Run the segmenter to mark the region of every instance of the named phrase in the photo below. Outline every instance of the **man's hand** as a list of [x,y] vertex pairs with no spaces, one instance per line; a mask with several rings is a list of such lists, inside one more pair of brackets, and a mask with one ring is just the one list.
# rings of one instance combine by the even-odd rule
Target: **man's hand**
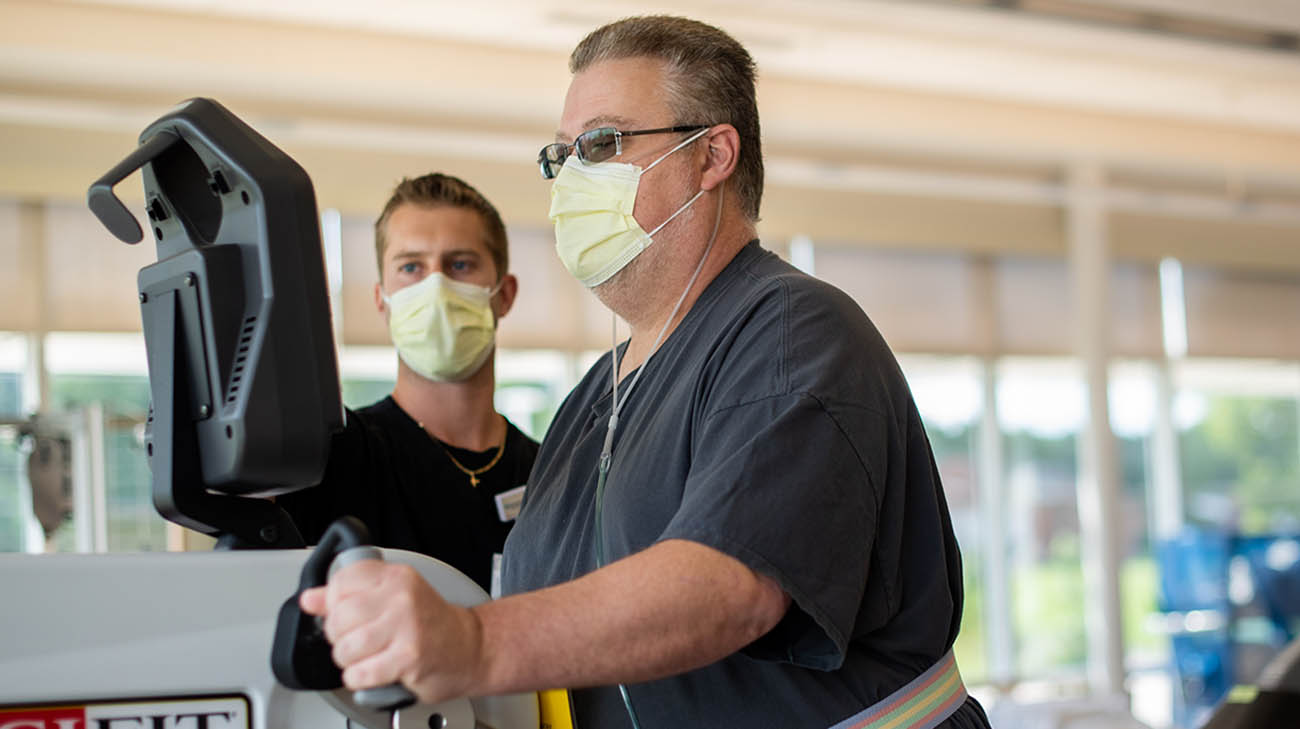
[[683,540],[668,540],[570,582],[485,603],[469,609],[448,604],[410,566],[374,561],[360,561],[336,573],[325,587],[304,591],[300,603],[305,613],[324,616],[324,628],[348,689],[369,688],[399,681],[426,703],[454,698],[654,680],[711,664],[756,640],[778,623],[792,601],[774,579],[755,572],[734,558],[706,546]]
[[333,660],[343,669],[344,686],[354,690],[401,682],[423,702],[433,703],[470,694],[482,667],[482,628],[476,616],[467,609],[449,604],[410,566],[374,561],[360,561],[332,576],[327,586],[304,591],[299,602],[305,613],[323,617],[324,633],[332,645]]

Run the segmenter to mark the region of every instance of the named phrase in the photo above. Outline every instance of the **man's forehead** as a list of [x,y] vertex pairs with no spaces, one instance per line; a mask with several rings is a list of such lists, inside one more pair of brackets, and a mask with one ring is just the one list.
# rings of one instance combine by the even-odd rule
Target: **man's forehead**
[[672,116],[664,92],[664,64],[661,60],[644,57],[630,57],[600,61],[575,74],[566,95],[560,126],[556,136],[557,141],[569,142],[584,131],[605,126],[612,126],[621,130],[637,129]]
[[385,260],[395,260],[401,257],[409,258],[463,254],[486,255],[490,250],[490,243],[481,217],[477,212],[463,207],[442,204],[428,205],[416,203],[403,203],[396,208],[385,224]]

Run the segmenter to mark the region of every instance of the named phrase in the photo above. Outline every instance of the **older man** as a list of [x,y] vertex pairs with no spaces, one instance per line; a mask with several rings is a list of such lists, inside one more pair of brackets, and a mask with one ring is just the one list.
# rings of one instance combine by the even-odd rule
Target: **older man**
[[894,357],[862,311],[842,292],[796,271],[760,247],[755,237],[763,177],[751,57],[735,40],[716,28],[680,18],[648,17],[619,21],[592,32],[571,55],[572,79],[556,139],[538,157],[544,177],[554,178],[551,209],[559,256],[572,273],[631,326],[631,338],[595,365],[559,410],[530,477],[524,509],[506,547],[504,582],[512,596],[468,610],[449,606],[406,569],[373,563],[340,573],[327,589],[304,596],[304,607],[321,615],[350,687],[401,681],[425,699],[571,686],[581,727],[867,727],[987,727],[981,707],[966,695],[950,657],[962,602],[960,557],[924,430]]

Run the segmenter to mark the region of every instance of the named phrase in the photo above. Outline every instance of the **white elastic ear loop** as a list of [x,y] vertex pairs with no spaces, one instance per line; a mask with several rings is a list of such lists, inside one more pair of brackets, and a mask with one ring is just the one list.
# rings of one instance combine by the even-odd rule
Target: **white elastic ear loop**
[[709,131],[712,127],[705,127],[681,142],[670,150],[642,169],[642,173],[647,172],[669,156],[701,137]]
[[669,223],[686,210],[703,194],[704,190],[702,189],[692,197],[671,215],[652,230],[647,233],[647,237],[653,239],[653,236],[665,227]]
[[[671,215],[652,230],[647,233],[647,237],[651,238],[664,227],[687,209],[703,194],[704,190],[700,189],[696,194],[680,207]],[[664,159],[702,136],[710,130],[706,127],[683,141],[642,170],[642,174],[648,171]]]

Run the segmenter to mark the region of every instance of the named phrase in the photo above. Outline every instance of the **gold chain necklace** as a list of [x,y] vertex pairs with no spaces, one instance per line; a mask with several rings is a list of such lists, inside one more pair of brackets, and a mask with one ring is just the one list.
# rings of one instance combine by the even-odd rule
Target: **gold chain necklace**
[[469,476],[471,487],[477,487],[479,483],[478,475],[484,473],[497,464],[503,454],[508,434],[508,427],[494,456],[488,464],[476,469],[468,469],[457,460],[443,442],[427,431],[421,421],[416,423],[441,446],[446,456],[456,468]]

